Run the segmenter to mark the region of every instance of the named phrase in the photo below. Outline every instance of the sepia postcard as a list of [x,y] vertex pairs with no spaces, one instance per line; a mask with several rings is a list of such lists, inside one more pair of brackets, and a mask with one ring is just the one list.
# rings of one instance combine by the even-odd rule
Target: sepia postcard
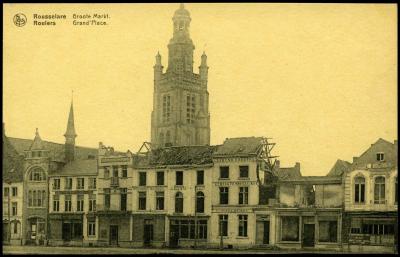
[[174,254],[381,253],[398,253],[398,231],[397,8],[396,4],[214,3],[183,3],[27,4],[5,3],[3,7],[3,144],[2,174],[3,254]]

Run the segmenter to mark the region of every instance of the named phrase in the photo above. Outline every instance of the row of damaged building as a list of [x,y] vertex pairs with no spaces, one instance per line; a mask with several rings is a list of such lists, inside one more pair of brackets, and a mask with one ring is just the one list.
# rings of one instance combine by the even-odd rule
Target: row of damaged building
[[397,242],[397,145],[380,139],[352,163],[339,161],[326,176],[302,176],[299,163],[292,167],[281,167],[278,159],[273,166],[268,160],[267,139],[262,137],[228,138],[221,145],[209,146],[178,146],[158,148],[136,153],[116,151],[100,143],[98,150],[74,147],[72,160],[65,161],[65,149],[60,145],[42,140],[37,132],[34,140],[25,140],[3,137],[4,160],[3,165],[3,240],[15,244],[67,245],[84,246],[157,247],[260,248],[276,247],[285,249],[326,248],[347,251],[359,251],[361,247],[369,252],[372,248],[391,251]]

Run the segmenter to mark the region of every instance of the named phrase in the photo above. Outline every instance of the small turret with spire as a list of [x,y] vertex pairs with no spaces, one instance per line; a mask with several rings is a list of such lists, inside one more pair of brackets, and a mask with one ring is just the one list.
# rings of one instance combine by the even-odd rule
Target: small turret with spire
[[74,160],[75,154],[75,139],[77,136],[76,131],[75,133],[74,121],[73,104],[73,100],[71,100],[71,103],[69,115],[66,132],[65,131],[64,137],[66,138],[65,145],[65,158],[66,162],[69,162]]

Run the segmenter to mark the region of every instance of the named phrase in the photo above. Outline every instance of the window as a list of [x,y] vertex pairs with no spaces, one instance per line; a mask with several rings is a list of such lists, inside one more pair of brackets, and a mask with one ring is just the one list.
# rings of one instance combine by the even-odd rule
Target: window
[[53,181],[53,190],[59,190],[60,188],[60,179],[59,178],[55,178]]
[[96,189],[97,185],[96,184],[96,178],[89,178],[89,189]]
[[53,196],[53,211],[55,212],[59,212],[59,195],[57,194]]
[[46,179],[46,177],[44,171],[40,168],[37,167],[33,169],[30,174],[30,180],[33,181],[42,181]]
[[207,239],[207,220],[201,220],[197,222],[197,229],[198,227],[197,238],[200,239]]
[[73,235],[74,239],[82,239],[83,233],[83,224],[81,223],[73,223]]
[[204,185],[204,171],[202,170],[198,170],[197,173],[197,185]]
[[240,178],[248,178],[249,176],[249,166],[245,165],[247,166],[239,166],[239,172],[240,174],[239,173]]
[[64,204],[65,208],[65,212],[69,212],[73,211],[71,209],[72,206],[71,205],[71,195],[65,195],[65,206]]
[[9,189],[10,188],[6,187],[4,189],[4,196],[8,197],[9,195]]
[[113,177],[119,177],[118,174],[118,166],[113,166]]
[[239,221],[239,230],[238,235],[242,237],[247,237],[247,231],[248,215],[238,215]]
[[384,161],[384,153],[380,152],[382,153],[377,153],[376,156],[377,161]]
[[165,142],[165,146],[170,147],[168,146],[172,146],[171,140],[170,131],[167,131],[166,134]]
[[164,185],[164,172],[162,171],[158,171],[157,174],[157,185]]
[[380,235],[394,235],[395,231],[395,225],[393,224],[363,224],[363,229],[362,227],[363,233],[363,234]]
[[139,210],[146,210],[146,192],[139,192]]
[[146,184],[146,173],[144,172],[139,172],[139,186],[145,186]]
[[183,172],[181,171],[176,171],[176,185],[183,185]]
[[127,188],[121,188],[120,201],[120,207],[121,211],[126,211],[127,209]]
[[84,189],[84,178],[77,178],[77,189]]
[[282,216],[281,219],[281,240],[284,241],[299,241],[299,217],[297,216]]
[[164,192],[156,192],[156,210],[164,210]]
[[16,187],[12,187],[12,196],[14,197],[18,195],[18,188]]
[[248,204],[248,187],[240,187],[239,190],[239,204]]
[[229,196],[229,188],[227,187],[220,187],[220,204],[228,204]]
[[110,190],[109,188],[105,188],[104,191],[104,204],[106,209],[109,209],[110,207]]
[[220,169],[220,179],[228,179],[229,177],[229,166],[221,166]]
[[162,114],[163,122],[165,123],[170,121],[171,107],[171,99],[170,95],[164,95],[163,98],[163,110]]
[[108,179],[110,175],[108,167],[104,167],[104,178],[107,179]]
[[88,236],[95,236],[96,234],[96,224],[95,220],[91,220],[89,221],[88,222]]
[[94,194],[89,194],[89,211],[96,211],[96,195]]
[[123,165],[122,168],[122,177],[125,178],[127,177],[127,165]]
[[200,213],[204,213],[204,193],[202,192],[197,192],[196,195],[196,212]]
[[12,215],[15,216],[17,215],[17,202],[12,202]]
[[42,207],[44,206],[46,202],[45,203],[46,192],[43,190],[29,190],[28,193],[28,206],[31,207]]
[[188,124],[190,124],[194,123],[195,116],[196,110],[196,106],[195,95],[191,94],[193,95],[188,94],[186,99],[187,99],[186,103],[187,101],[186,119]]
[[79,194],[78,196],[77,194],[77,209],[78,213],[80,211],[84,211],[84,196],[83,194]]
[[374,196],[374,203],[377,204],[384,204],[385,202],[385,178],[383,177],[376,177],[375,179]]
[[67,190],[71,190],[72,188],[72,178],[65,178],[65,189]]
[[177,192],[175,196],[175,212],[178,213],[183,213],[183,194],[181,192]]
[[228,215],[219,215],[219,236],[227,236],[228,234]]
[[337,242],[337,221],[319,221],[319,241],[322,242]]
[[355,181],[355,199],[354,197],[355,203],[365,203],[365,178],[363,177],[356,177],[354,181]]
[[21,225],[19,221],[16,221],[12,223],[13,225],[13,234],[18,234],[18,230],[19,230]]

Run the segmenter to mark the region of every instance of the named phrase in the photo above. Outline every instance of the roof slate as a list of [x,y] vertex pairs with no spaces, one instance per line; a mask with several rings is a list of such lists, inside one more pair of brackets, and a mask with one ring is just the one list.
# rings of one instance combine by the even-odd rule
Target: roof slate
[[23,160],[24,158],[18,154],[18,153],[9,141],[7,137],[4,134],[4,130],[3,133],[3,148],[2,171],[2,177],[4,182],[22,182],[23,180]]
[[53,171],[48,174],[51,176],[57,175],[61,176],[66,175],[74,176],[93,175],[97,175],[97,160],[94,160],[91,159],[87,160],[75,160],[66,164],[61,170],[57,171]]
[[[57,161],[64,162],[65,158],[65,151],[64,144],[61,144],[42,140],[41,142],[44,148],[45,149],[50,151],[50,156],[52,160]],[[9,141],[19,154],[24,154],[25,151],[30,149],[30,148],[34,140],[27,139],[15,138],[9,137]],[[89,155],[93,156],[97,156],[97,148],[93,148],[77,146],[75,148],[75,159],[77,160],[84,159],[88,159]]]

